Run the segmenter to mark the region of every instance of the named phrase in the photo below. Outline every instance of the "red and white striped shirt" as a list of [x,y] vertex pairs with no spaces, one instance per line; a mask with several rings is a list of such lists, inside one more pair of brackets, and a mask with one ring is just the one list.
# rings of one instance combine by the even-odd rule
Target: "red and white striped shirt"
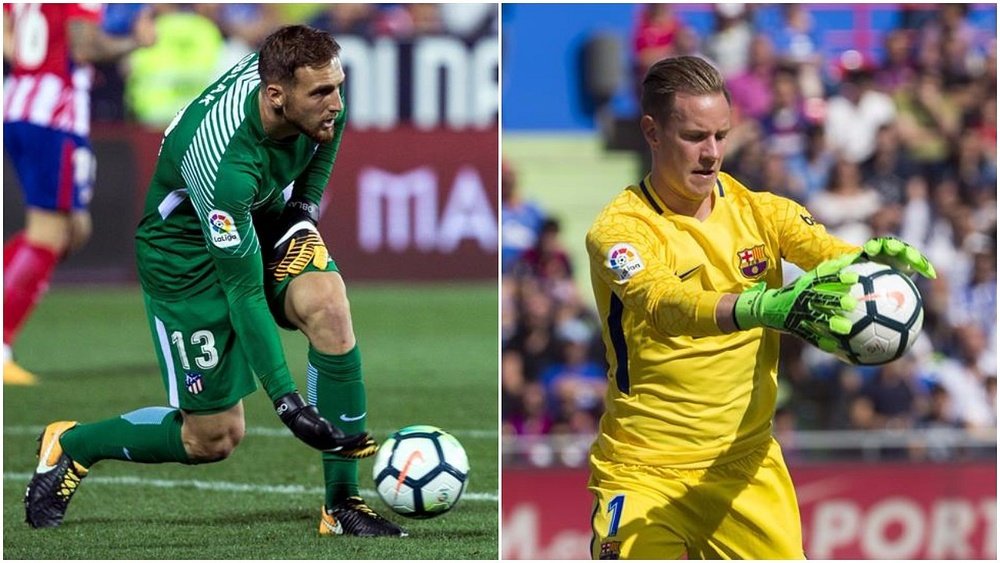
[[93,80],[93,69],[89,64],[79,65],[72,60],[69,42],[68,25],[71,20],[79,19],[100,23],[102,15],[102,5],[90,3],[70,4],[4,3],[3,8],[5,18],[13,18],[14,58],[11,73],[4,82],[4,122],[26,122],[87,137],[89,133],[90,121],[90,91]]

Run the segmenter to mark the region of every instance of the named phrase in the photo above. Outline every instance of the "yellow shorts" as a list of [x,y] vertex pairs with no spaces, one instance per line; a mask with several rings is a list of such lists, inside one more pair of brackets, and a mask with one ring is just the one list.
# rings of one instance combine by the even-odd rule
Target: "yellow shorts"
[[804,559],[800,516],[792,483],[777,442],[772,439],[745,457],[722,465],[701,469],[685,469],[621,464],[591,457],[591,474],[589,488],[596,498],[592,519],[593,537],[590,550],[594,559],[676,559],[682,557],[710,559]]

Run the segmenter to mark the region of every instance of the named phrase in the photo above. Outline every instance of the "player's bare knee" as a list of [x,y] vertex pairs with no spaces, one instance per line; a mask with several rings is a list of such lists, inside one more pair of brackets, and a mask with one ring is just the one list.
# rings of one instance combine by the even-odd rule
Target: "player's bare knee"
[[319,300],[312,303],[308,310],[304,313],[304,319],[307,326],[310,330],[335,329],[350,326],[350,308],[346,298],[339,299]]
[[92,222],[89,213],[78,213],[73,214],[71,225],[68,247],[65,254],[72,254],[84,247],[91,237],[92,233]]
[[355,341],[353,333],[349,303],[344,295],[338,299],[334,298],[314,301],[308,309],[304,311],[303,319],[305,326],[303,330],[313,345],[327,353],[342,354],[348,352],[354,345]]
[[245,435],[245,422],[243,416],[242,403],[220,413],[208,415],[200,415],[186,414],[182,434],[185,450],[191,462],[196,463],[207,463],[223,460],[230,456]]
[[198,463],[209,463],[223,460],[229,457],[243,438],[245,431],[242,425],[227,426],[191,434],[185,442],[185,448],[191,461]]
[[65,255],[72,242],[73,226],[71,216],[65,213],[56,212],[38,209],[29,209],[25,229],[25,237],[27,241],[34,245],[47,248],[61,256]]

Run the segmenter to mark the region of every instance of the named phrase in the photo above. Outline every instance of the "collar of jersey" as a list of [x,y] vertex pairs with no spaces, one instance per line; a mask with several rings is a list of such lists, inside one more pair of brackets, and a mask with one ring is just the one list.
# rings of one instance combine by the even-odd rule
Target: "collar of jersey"
[[[665,215],[667,210],[669,209],[652,187],[650,179],[651,174],[647,174],[639,184],[640,191],[646,201],[655,212],[660,215]],[[719,197],[725,197],[725,191],[722,184],[720,175],[716,182],[717,193]],[[669,214],[674,215],[672,211]]]
[[247,121],[255,137],[262,142],[266,141],[269,139],[264,131],[260,111],[259,101],[260,89],[259,83],[246,98],[245,105],[245,109],[247,117]]
[[250,94],[247,98],[245,109],[247,113],[249,123],[255,136],[261,144],[269,144],[279,146],[285,146],[293,144],[299,140],[300,135],[296,135],[292,136],[287,139],[275,139],[268,136],[263,128],[258,99],[260,90],[259,84]]

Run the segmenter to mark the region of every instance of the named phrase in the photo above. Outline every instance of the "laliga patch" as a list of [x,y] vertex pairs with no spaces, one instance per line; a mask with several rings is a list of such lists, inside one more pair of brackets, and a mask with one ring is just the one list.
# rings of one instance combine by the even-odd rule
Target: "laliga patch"
[[209,212],[209,224],[210,236],[213,244],[217,247],[222,248],[226,248],[239,245],[241,241],[239,233],[231,216],[226,212],[219,210],[213,210]]
[[608,265],[618,277],[619,281],[628,281],[636,274],[644,269],[644,264],[635,248],[626,243],[618,243],[613,246],[609,252],[608,259]]

